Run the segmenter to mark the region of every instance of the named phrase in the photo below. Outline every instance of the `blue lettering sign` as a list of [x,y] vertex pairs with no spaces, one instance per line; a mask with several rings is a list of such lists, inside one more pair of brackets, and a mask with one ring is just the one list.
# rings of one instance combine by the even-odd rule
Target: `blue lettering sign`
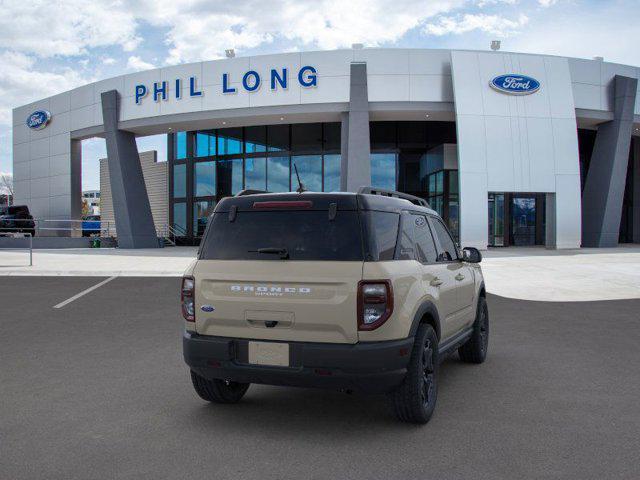
[[[255,91],[259,88],[260,84],[260,76],[256,71],[250,70],[244,74],[242,81],[243,87],[249,92]],[[253,82],[248,81],[253,76]]]
[[[300,69],[298,75],[298,79],[301,86],[306,87],[313,87],[317,86],[317,77],[316,73],[317,73],[315,68],[311,66],[305,66]],[[306,72],[310,72],[310,73],[305,77]]]
[[[158,82],[154,82],[153,97],[155,102],[157,102],[159,98],[159,94],[162,94],[162,100],[167,100],[167,83],[168,82],[164,81],[159,84]],[[161,85],[160,89],[159,85]]]
[[281,77],[276,69],[271,69],[271,79],[270,84],[271,90],[276,90],[276,81],[283,89],[287,89],[287,68],[283,68]]
[[202,95],[202,91],[197,91],[196,88],[196,77],[191,76],[193,77],[190,77],[190,95],[191,97],[200,96]]
[[506,75],[501,75],[494,78],[490,81],[490,85],[493,89],[503,93],[514,95],[526,95],[534,93],[539,90],[541,85],[539,81],[531,77],[517,74],[504,74]]
[[224,72],[222,82],[223,80],[223,93],[236,93],[236,88],[234,87],[230,87],[229,84],[229,74],[225,73]]
[[135,90],[135,98],[136,104],[140,104],[143,97],[147,96],[147,87],[144,85],[136,85]]

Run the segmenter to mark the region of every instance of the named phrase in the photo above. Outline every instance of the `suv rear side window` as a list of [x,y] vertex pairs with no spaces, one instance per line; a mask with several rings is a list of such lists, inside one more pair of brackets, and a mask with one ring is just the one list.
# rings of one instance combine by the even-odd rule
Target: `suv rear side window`
[[457,249],[454,242],[449,233],[443,224],[439,219],[432,217],[431,222],[434,232],[438,239],[442,250],[439,252],[437,261],[452,261],[458,259]]
[[403,216],[403,222],[398,259],[403,260],[417,260],[422,263],[432,263],[436,261],[437,254],[435,244],[426,217],[423,215],[410,214],[408,213]]
[[286,249],[290,260],[353,261],[363,261],[361,229],[357,211],[338,211],[335,219],[329,221],[328,211],[289,210],[287,211],[239,211],[234,221],[230,222],[228,212],[219,212],[214,215],[202,244],[200,259],[231,260],[280,260],[281,256],[277,254],[256,252],[260,249]]
[[371,211],[362,211],[367,225],[367,230],[371,231],[371,236],[369,244],[369,253],[371,256],[370,261],[380,261],[393,260],[398,236],[399,214],[391,212]]

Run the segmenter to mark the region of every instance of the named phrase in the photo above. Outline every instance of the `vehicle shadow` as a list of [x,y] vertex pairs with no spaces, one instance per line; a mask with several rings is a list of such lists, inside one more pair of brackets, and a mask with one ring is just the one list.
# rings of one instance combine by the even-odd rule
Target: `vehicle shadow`
[[[391,431],[398,431],[419,426],[399,422],[395,417],[386,395],[370,395],[340,392],[330,390],[252,385],[242,401],[234,405],[223,405],[193,402],[193,407],[185,410],[186,421],[192,424],[191,428],[208,429],[217,432],[227,429],[231,431],[256,431],[269,432],[274,435],[291,435],[296,437],[300,435],[327,436],[335,435],[336,429],[340,428],[341,435],[349,436],[368,428],[373,424]],[[456,372],[467,367],[455,355],[443,362],[439,375],[439,400],[434,418],[446,411],[446,404],[447,391],[456,381]]]

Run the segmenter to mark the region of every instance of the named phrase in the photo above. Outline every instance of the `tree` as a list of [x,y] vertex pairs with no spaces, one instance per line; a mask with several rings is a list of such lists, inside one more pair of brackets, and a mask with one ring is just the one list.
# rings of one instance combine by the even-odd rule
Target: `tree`
[[88,215],[92,214],[92,210],[87,200],[83,198],[82,203],[82,216],[85,217]]
[[4,197],[4,201],[0,203],[4,205],[5,201],[7,206],[11,204],[14,197],[13,176],[10,174],[4,173],[0,173],[0,196]]

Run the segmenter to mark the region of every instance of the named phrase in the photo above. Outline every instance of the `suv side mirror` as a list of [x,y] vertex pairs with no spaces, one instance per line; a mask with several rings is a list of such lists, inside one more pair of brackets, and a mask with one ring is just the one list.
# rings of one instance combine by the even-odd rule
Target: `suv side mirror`
[[477,248],[471,247],[465,247],[462,251],[464,261],[470,263],[479,263],[482,261],[482,257],[481,253]]

